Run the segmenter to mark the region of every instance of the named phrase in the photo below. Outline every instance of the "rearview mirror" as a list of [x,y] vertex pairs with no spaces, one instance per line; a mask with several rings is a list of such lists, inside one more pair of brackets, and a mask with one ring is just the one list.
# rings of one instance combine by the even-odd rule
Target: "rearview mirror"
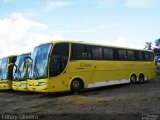
[[6,72],[8,72],[9,68],[15,66],[17,64],[13,63],[9,63],[11,64],[8,64],[6,68]]
[[27,64],[28,65],[30,62],[32,65],[33,61],[32,58],[29,56],[27,58],[26,56],[20,68],[21,71],[24,71]]
[[29,60],[25,60],[22,64],[20,68],[21,71],[24,71],[26,66],[29,64]]
[[23,62],[20,68],[21,71],[24,71],[25,63],[26,62]]

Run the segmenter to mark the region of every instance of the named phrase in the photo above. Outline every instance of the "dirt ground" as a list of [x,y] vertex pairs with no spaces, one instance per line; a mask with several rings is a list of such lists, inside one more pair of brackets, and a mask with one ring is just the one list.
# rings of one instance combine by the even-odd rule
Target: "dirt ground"
[[0,91],[0,112],[1,114],[0,119],[6,120],[7,119],[12,119],[13,120],[17,118],[21,119],[48,120],[53,120],[51,119],[60,120],[68,120],[72,119],[77,120],[92,120],[96,119],[123,120],[147,120],[147,118],[152,118],[148,120],[160,120],[160,77],[157,77],[157,80],[149,81],[143,84],[129,85],[130,84],[111,86],[84,91],[76,95],[71,93],[42,94],[40,93],[18,92],[14,91]]

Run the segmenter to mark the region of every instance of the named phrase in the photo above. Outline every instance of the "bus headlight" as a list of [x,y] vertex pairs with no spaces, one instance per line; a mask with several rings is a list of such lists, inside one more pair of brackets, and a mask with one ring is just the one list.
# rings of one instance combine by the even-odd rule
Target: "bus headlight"
[[26,84],[25,83],[21,83],[21,86],[26,86]]
[[47,84],[44,82],[39,82],[39,86],[43,86]]
[[8,84],[8,82],[4,81],[6,82],[2,82],[1,84]]

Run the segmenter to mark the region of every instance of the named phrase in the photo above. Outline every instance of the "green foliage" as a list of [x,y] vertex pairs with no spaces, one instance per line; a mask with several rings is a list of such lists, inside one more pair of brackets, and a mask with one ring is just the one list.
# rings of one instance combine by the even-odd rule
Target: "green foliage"
[[160,47],[160,38],[156,40],[155,41],[155,45],[156,47]]
[[153,46],[152,42],[146,42],[145,44],[145,48],[143,49],[152,50],[152,44]]

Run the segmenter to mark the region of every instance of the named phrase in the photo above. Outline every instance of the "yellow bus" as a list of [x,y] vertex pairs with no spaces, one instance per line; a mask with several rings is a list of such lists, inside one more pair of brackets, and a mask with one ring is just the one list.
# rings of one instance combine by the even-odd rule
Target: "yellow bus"
[[27,84],[28,72],[28,68],[29,70],[27,63],[26,66],[24,68],[22,67],[25,59],[30,56],[30,53],[24,53],[26,54],[22,54],[18,56],[16,61],[14,65],[13,71],[13,75],[12,88],[13,90],[22,91],[27,91]]
[[39,45],[39,46],[35,47],[31,55],[32,63],[32,68],[30,74],[29,72],[28,87],[27,85],[29,91],[42,92],[48,92],[73,91],[79,91],[88,88],[92,88],[110,85],[129,83],[133,84],[138,83],[142,83],[148,80],[155,79],[155,67],[154,54],[152,51],[135,49],[119,47],[87,43],[83,42],[63,41],[54,41],[49,43]]
[[11,63],[15,63],[17,56],[15,55],[11,55],[13,56],[9,56],[1,59],[1,63],[0,74],[0,90],[5,90],[12,89],[12,79],[13,79],[12,75],[13,71],[13,67],[9,67],[7,66]]

